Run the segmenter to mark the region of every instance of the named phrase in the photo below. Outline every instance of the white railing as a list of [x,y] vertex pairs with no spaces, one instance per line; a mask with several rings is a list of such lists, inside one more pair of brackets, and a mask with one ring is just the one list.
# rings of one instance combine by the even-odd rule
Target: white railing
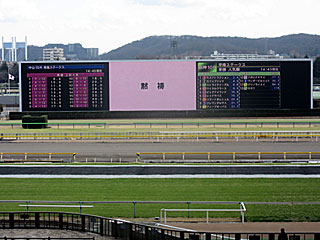
[[167,219],[167,212],[206,212],[206,223],[209,223],[209,212],[240,212],[241,217],[241,221],[243,224],[245,220],[244,217],[244,212],[246,212],[246,208],[244,203],[242,202],[240,202],[240,208],[238,209],[161,209],[160,212],[160,223],[162,223],[164,218],[164,222],[166,225]]

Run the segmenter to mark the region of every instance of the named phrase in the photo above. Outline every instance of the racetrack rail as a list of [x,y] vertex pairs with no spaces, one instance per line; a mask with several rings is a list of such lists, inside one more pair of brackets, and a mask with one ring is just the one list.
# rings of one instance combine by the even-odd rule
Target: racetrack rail
[[202,139],[212,139],[216,141],[224,139],[233,139],[237,141],[240,139],[254,140],[269,139],[277,142],[280,139],[293,139],[297,141],[305,139],[319,141],[320,131],[227,131],[215,131],[209,132],[193,131],[191,132],[91,132],[69,133],[68,132],[54,133],[0,133],[0,140],[122,140],[139,139],[150,140],[159,142],[163,140],[172,139],[178,140],[191,139],[198,141]]

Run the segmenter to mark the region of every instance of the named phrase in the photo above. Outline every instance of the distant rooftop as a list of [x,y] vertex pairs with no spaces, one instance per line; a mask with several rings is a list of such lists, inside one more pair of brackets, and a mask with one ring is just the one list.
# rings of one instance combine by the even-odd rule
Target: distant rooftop
[[275,53],[275,51],[271,50],[270,49],[269,54],[264,55],[254,54],[231,54],[219,53],[218,51],[214,51],[213,54],[210,55],[210,58],[215,59],[283,59],[283,56],[279,56],[281,55]]

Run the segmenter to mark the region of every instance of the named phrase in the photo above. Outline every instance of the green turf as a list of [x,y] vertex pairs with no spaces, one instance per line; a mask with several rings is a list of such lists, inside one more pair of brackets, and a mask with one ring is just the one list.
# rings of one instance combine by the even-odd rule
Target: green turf
[[[0,186],[1,200],[52,200],[69,201],[73,200],[80,201],[162,201],[268,201],[319,201],[320,197],[319,185],[320,179],[0,179]],[[246,221],[320,221],[320,205],[247,205]],[[133,217],[133,204],[113,204],[107,205],[95,204],[93,209],[84,209],[85,213],[111,217]],[[187,205],[137,204],[136,209],[136,217],[157,217],[161,208],[187,208]],[[0,211],[25,210],[16,203],[1,203]],[[238,205],[227,206],[194,205],[190,208],[238,208]],[[226,217],[239,217],[239,213],[213,213],[209,216]],[[56,209],[32,208],[32,210],[70,211],[70,209]],[[205,217],[205,213],[191,213],[191,217]],[[170,216],[187,216],[187,213],[170,213]],[[79,211],[75,208],[74,212]]]
[[235,128],[233,127],[231,128],[210,128],[206,127],[200,128],[167,128],[169,129],[161,128],[141,128],[137,129],[131,128],[123,128],[119,129],[115,128],[106,129],[100,128],[62,128],[58,129],[58,128],[35,129],[31,129],[13,128],[14,129],[8,128],[0,128],[0,133],[101,133],[106,132],[104,133],[109,133],[116,132],[114,133],[123,132],[165,132],[172,131],[170,132],[189,131],[316,131],[320,130],[320,127],[294,127],[296,128],[284,127],[276,128],[266,127],[260,128],[262,127]]
[[[67,133],[72,132],[141,132],[174,131],[272,131],[276,130],[289,131],[301,131],[320,130],[320,124],[308,124],[314,122],[319,122],[320,120],[316,118],[311,119],[305,118],[279,118],[275,119],[269,118],[193,118],[189,119],[122,119],[102,120],[98,119],[82,120],[49,120],[50,128],[42,129],[22,129],[21,125],[21,121],[0,121],[0,133],[18,133],[39,132],[46,133],[50,132],[54,133],[65,132]],[[293,123],[301,123],[299,124],[295,124],[293,127]],[[213,127],[213,123],[217,124]],[[280,122],[280,126],[276,124]],[[211,125],[204,125],[210,123]],[[257,123],[263,123],[262,125]]]
[[[172,118],[168,119],[80,119],[78,120],[74,119],[66,120],[68,119],[62,120],[49,120],[49,123],[61,123],[65,124],[80,123],[99,123],[104,124],[102,123],[117,124],[130,124],[137,123],[141,124],[146,123],[144,124],[155,123],[210,123],[214,122],[219,123],[235,123],[240,122],[257,123],[264,122],[262,123],[291,122],[319,122],[320,120],[319,118]],[[14,124],[21,123],[21,120],[0,120],[0,124],[9,124],[13,123]]]

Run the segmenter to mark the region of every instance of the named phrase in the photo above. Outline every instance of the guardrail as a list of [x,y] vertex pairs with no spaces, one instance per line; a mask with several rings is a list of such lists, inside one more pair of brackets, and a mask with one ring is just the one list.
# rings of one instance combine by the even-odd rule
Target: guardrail
[[276,160],[280,162],[288,161],[292,162],[311,161],[320,160],[320,152],[142,152],[140,153],[136,153],[137,161],[142,162],[152,162],[159,161],[163,163],[166,162],[193,162],[197,161],[208,162],[263,162],[270,161],[274,162]]
[[[224,122],[214,121],[212,122],[141,122],[125,123],[117,122],[119,123],[96,122],[59,122],[53,123],[49,121],[48,126],[54,128],[74,128],[105,128],[103,129],[113,128],[166,128],[164,129],[171,128],[227,128],[267,128],[280,128],[284,127],[288,128],[303,127],[313,128],[311,127],[320,127],[320,121],[280,121],[282,122],[275,121],[245,122],[247,121],[231,122]],[[20,128],[22,127],[22,123],[0,123],[0,127]],[[37,123],[24,123],[24,125],[31,125]]]
[[45,208],[79,208],[80,212],[81,215],[82,211],[82,208],[93,208],[93,206],[91,205],[83,205],[81,201],[79,205],[64,205],[60,204],[56,205],[50,204],[43,205],[45,204],[29,204],[29,202],[26,203],[28,204],[19,204],[19,207],[25,207],[27,208],[27,212],[29,212],[30,207]]
[[120,140],[139,139],[150,140],[160,142],[168,139],[177,141],[178,142],[182,140],[190,140],[199,142],[204,139],[208,139],[219,142],[224,139],[234,139],[236,142],[242,139],[259,141],[260,140],[269,139],[273,141],[279,141],[279,139],[288,139],[290,138],[296,141],[303,139],[310,139],[315,141],[319,141],[320,135],[320,131],[243,131],[212,131],[208,132],[196,131],[190,132],[97,132],[67,133],[0,133],[0,140]]
[[45,229],[68,230],[74,231],[89,232],[103,236],[107,236],[122,239],[134,240],[135,239],[162,240],[164,239],[169,240],[193,240],[197,239],[214,240],[223,239],[246,240],[252,239],[256,240],[265,239],[269,240],[282,239],[283,235],[285,235],[287,239],[304,240],[318,240],[320,236],[319,232],[308,232],[301,233],[297,232],[291,233],[290,232],[274,233],[276,232],[262,233],[257,232],[253,233],[226,233],[204,232],[197,232],[190,230],[178,228],[173,228],[169,226],[153,226],[135,223],[119,219],[112,219],[98,216],[81,214],[58,212],[0,212],[0,229]]
[[246,212],[246,208],[243,202],[240,202],[240,208],[238,209],[166,209],[162,208],[160,211],[160,223],[162,223],[163,217],[164,215],[164,222],[166,225],[167,219],[167,212],[206,212],[206,223],[209,223],[209,212],[240,212],[241,220],[241,221],[243,224],[245,220],[244,217],[244,212]]
[[[0,162],[63,162],[68,160],[70,162],[74,162],[76,161],[76,157],[79,153],[31,153],[5,152],[0,152]],[[58,155],[61,159],[53,159],[53,157],[57,157]],[[70,158],[66,158],[66,156],[72,157]]]

